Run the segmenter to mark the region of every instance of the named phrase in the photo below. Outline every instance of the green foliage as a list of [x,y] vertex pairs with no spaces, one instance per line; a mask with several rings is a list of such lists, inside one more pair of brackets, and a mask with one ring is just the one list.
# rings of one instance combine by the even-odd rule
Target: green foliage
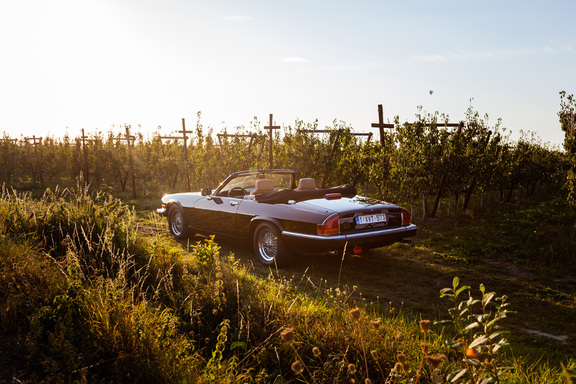
[[[400,123],[396,118],[394,130],[387,131],[381,141],[376,137],[371,140],[355,136],[355,128],[335,119],[330,127],[319,127],[317,121],[308,123],[298,120],[280,130],[275,130],[272,137],[273,167],[295,169],[301,177],[314,177],[319,185],[330,186],[348,183],[355,185],[359,191],[393,201],[422,201],[422,218],[436,212],[438,206],[429,207],[429,197],[435,197],[435,204],[445,195],[455,200],[457,209],[465,211],[473,205],[474,196],[497,192],[497,202],[514,200],[519,190],[525,190],[527,195],[532,195],[538,187],[563,185],[566,179],[566,171],[570,168],[568,186],[574,172],[573,156],[566,157],[564,153],[541,142],[533,135],[525,134],[516,142],[512,142],[499,121],[491,125],[487,115],[482,117],[470,106],[460,128],[446,127],[449,117],[439,113],[429,114],[419,107],[414,122]],[[162,138],[160,126],[151,138],[146,138],[134,128],[129,127],[136,139],[131,141],[129,150],[123,126],[120,133],[89,133],[83,142],[81,137],[56,139],[49,136],[36,146],[5,136],[0,143],[0,181],[19,190],[59,186],[72,188],[79,179],[87,181],[93,189],[134,196],[213,188],[232,172],[245,169],[269,167],[269,135],[256,118],[246,127],[225,128],[219,135],[201,125],[199,112],[196,127],[188,136],[185,148],[182,140]],[[568,155],[571,141],[570,112],[573,108],[573,98],[563,95],[561,118],[563,128],[567,133],[565,148]]]
[[[445,288],[441,290],[441,297],[448,297],[451,301],[453,306],[448,310],[452,320],[439,323],[452,325],[455,332],[454,338],[446,343],[462,359],[461,368],[456,368],[446,376],[446,381],[453,383],[472,383],[477,384],[500,383],[503,375],[512,368],[503,365],[501,348],[509,346],[499,326],[501,320],[505,319],[510,312],[506,296],[498,296],[493,292],[486,292],[484,285],[480,285],[481,299],[475,299],[470,292],[470,286],[460,286],[459,278],[455,277],[451,288]],[[466,292],[468,297],[462,298]]]
[[569,164],[569,168],[566,183],[566,187],[568,191],[568,200],[574,208],[576,205],[576,100],[572,94],[567,95],[565,91],[560,92],[561,98],[559,117],[560,117],[561,128],[565,133],[564,146]]

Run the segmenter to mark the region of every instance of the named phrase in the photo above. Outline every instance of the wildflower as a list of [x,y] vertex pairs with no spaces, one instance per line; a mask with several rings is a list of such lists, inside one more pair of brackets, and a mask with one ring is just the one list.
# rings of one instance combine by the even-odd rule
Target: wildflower
[[320,349],[317,347],[313,347],[312,351],[314,356],[318,358],[319,356],[320,358],[321,353]]
[[406,356],[403,354],[401,353],[397,355],[397,360],[402,364],[404,364],[407,360]]
[[360,310],[357,306],[356,308],[352,309],[349,313],[355,321],[358,321],[360,318],[361,312],[360,314]]
[[302,364],[298,359],[297,361],[293,362],[291,366],[292,371],[297,375],[301,374],[303,372],[304,368]]
[[294,340],[294,330],[291,326],[290,328],[286,328],[280,333],[281,339],[285,342],[289,344],[293,342]]
[[381,320],[379,319],[375,319],[377,320],[371,320],[370,322],[374,328],[374,329],[378,330],[381,323]]
[[442,354],[435,354],[433,355],[427,356],[425,357],[430,367],[434,370],[438,367],[441,362],[446,356]]
[[429,320],[421,320],[419,323],[421,330],[425,333],[427,333],[430,329],[431,325],[431,321]]
[[372,381],[368,378],[365,379],[365,384],[372,384]]
[[423,342],[422,344],[421,342],[421,347],[422,353],[426,355],[428,352],[428,343]]
[[349,364],[348,367],[348,373],[352,375],[354,375],[356,372],[356,366],[353,364]]
[[398,374],[406,373],[410,372],[410,368],[406,357],[404,354],[401,353],[397,355],[397,360],[399,361],[395,364],[394,371]]
[[394,371],[395,373],[400,375],[404,373],[409,373],[410,369],[406,364],[403,364],[399,362],[397,362],[394,367]]
[[468,357],[476,358],[480,355],[479,354],[475,349],[471,348],[469,348],[468,350],[467,348],[466,355]]

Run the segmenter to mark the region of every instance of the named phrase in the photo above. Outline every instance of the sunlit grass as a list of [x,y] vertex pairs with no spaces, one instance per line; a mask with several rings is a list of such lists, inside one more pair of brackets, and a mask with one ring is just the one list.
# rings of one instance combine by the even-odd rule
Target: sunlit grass
[[[13,352],[28,363],[31,377],[39,381],[70,382],[78,381],[213,382],[397,382],[432,382],[435,377],[444,378],[462,364],[461,358],[445,344],[456,335],[448,324],[432,325],[429,318],[419,318],[404,310],[402,302],[393,302],[370,295],[355,286],[332,283],[304,272],[285,277],[282,270],[270,270],[265,278],[256,277],[251,266],[222,251],[214,239],[177,244],[158,228],[166,225],[153,215],[136,218],[134,212],[116,199],[73,191],[48,194],[40,201],[5,191],[0,207],[6,218],[0,221],[0,255],[2,262],[0,281],[0,321],[19,346]],[[563,361],[564,366],[516,358],[512,350],[502,355],[515,370],[506,374],[506,382],[564,383],[576,367],[568,355]],[[428,293],[430,308],[440,301],[438,289],[431,286]],[[437,244],[424,242],[415,246],[422,257]],[[402,254],[408,246],[396,245],[389,250]],[[45,233],[54,233],[53,240],[47,241]],[[407,295],[419,294],[407,290]]]

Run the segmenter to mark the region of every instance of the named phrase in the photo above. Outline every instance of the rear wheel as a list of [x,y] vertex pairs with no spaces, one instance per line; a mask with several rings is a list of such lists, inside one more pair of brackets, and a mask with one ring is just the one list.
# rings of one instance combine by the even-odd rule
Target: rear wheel
[[254,233],[253,244],[256,256],[259,262],[267,266],[283,266],[288,264],[290,256],[284,245],[280,236],[280,230],[274,224],[263,222],[258,225]]
[[183,210],[179,205],[174,205],[169,209],[168,222],[170,231],[176,239],[183,239],[189,237],[189,232]]

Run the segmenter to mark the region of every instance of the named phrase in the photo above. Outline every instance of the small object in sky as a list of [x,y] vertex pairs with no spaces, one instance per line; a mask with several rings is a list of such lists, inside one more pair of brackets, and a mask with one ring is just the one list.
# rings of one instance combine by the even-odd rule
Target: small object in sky
[[429,93],[431,96],[433,94],[433,90],[430,90]]

